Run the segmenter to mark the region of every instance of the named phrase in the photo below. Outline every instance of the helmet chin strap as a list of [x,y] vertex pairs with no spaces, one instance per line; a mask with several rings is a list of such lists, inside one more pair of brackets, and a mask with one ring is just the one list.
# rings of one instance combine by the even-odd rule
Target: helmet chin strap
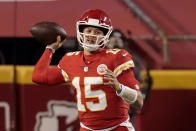
[[99,45],[95,44],[93,44],[83,43],[82,46],[85,50],[90,51],[96,51],[101,47]]

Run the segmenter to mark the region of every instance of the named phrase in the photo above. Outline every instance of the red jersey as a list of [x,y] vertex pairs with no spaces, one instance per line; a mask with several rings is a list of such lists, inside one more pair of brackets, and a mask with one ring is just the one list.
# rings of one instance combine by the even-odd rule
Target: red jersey
[[[103,69],[107,68],[112,71],[117,78],[120,83],[131,88],[138,88],[138,81],[134,78],[133,71],[134,64],[131,56],[128,52],[124,50],[114,49],[100,49],[96,54],[90,55],[84,55],[84,51],[74,52],[70,52],[66,54],[61,60],[58,65],[59,69],[55,69],[57,73],[62,72],[65,81],[71,81],[74,89],[76,92],[77,103],[79,118],[83,125],[89,128],[94,129],[99,129],[108,128],[119,124],[128,119],[129,104],[128,104],[120,97],[119,97],[111,86],[102,84],[105,82],[103,75]],[[36,65],[35,70],[40,67],[37,66],[44,62],[39,61],[40,64]],[[62,76],[59,76],[58,82],[62,80]],[[44,56],[49,58],[50,52],[49,54]],[[45,59],[41,57],[42,61]],[[57,74],[53,76],[58,76]],[[46,77],[50,75],[46,75]]]
[[[75,52],[67,53],[62,59],[59,64],[59,67],[63,70],[64,74],[66,80],[70,80],[73,86],[76,91],[77,104],[78,108],[80,121],[86,126],[92,129],[100,129],[110,127],[118,124],[128,119],[129,106],[124,100],[117,96],[115,91],[109,86],[103,85],[104,81],[102,72],[102,68],[107,68],[110,70],[112,70],[115,76],[119,76],[122,72],[124,70],[134,67],[134,64],[129,53],[124,50],[114,49],[101,49],[98,53],[91,55],[86,55],[82,52]],[[123,78],[125,82],[126,81],[132,81],[136,82],[134,78],[129,77]],[[122,83],[128,86],[135,87],[132,85],[127,85],[126,83]]]

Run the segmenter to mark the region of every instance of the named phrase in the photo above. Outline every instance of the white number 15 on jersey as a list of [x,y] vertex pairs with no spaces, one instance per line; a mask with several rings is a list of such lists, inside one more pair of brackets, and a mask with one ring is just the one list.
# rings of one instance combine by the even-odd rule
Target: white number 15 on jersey
[[[77,103],[78,111],[86,111],[86,108],[89,110],[92,111],[100,111],[105,110],[107,106],[106,95],[104,91],[100,89],[98,90],[92,90],[92,85],[102,85],[103,83],[103,78],[101,77],[85,77],[84,80],[84,95],[85,99],[88,98],[96,98],[98,99],[98,103],[94,103],[91,101],[85,102],[87,103],[82,103],[81,98],[81,92],[80,81],[80,77],[75,77],[72,82],[73,86],[76,88],[77,96]],[[84,106],[86,105],[86,107]]]

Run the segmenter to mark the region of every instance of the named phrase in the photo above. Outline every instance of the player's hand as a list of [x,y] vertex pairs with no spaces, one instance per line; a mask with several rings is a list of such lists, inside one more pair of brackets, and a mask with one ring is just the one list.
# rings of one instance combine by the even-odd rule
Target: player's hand
[[111,70],[107,69],[105,74],[104,75],[104,80],[107,80],[109,82],[105,83],[103,84],[105,85],[111,85],[114,90],[118,92],[120,89],[120,84],[115,76]]
[[57,41],[56,42],[49,45],[47,46],[53,48],[55,50],[59,49],[63,44],[61,40],[61,37],[59,36],[57,36]]

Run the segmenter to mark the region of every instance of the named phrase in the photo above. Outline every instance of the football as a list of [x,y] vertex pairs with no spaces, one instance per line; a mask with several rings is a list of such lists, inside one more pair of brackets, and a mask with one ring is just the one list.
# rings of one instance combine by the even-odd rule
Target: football
[[57,36],[60,35],[61,37],[61,41],[63,41],[67,38],[67,34],[65,30],[61,26],[54,22],[45,21],[37,23],[30,28],[30,32],[34,38],[43,44],[44,44],[48,45],[53,43],[57,41]]

